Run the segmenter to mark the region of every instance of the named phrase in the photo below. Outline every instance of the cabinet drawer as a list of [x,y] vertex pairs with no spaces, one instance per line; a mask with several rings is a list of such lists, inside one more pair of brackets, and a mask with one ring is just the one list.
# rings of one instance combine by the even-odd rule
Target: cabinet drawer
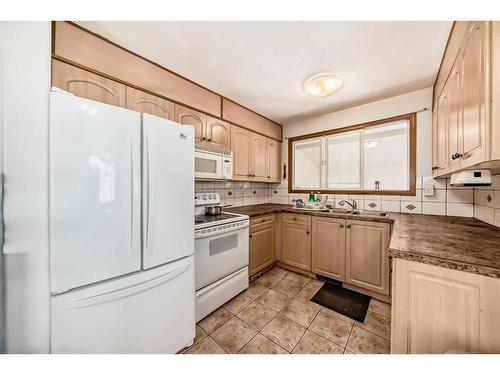
[[290,223],[299,225],[303,225],[310,226],[311,224],[311,216],[309,215],[303,215],[287,214],[283,214],[282,217],[282,221],[285,223]]
[[253,226],[262,224],[267,223],[274,223],[276,220],[276,215],[274,214],[269,214],[271,215],[267,215],[261,216],[251,219],[250,224],[252,229]]

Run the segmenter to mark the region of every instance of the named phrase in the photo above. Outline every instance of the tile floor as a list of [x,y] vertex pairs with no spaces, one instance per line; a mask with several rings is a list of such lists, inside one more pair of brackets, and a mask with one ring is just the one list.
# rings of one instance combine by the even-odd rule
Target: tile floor
[[247,290],[243,292],[202,320],[197,324],[195,343],[181,352],[195,354],[235,353],[244,354],[303,354],[326,353],[334,354],[375,353],[390,353],[390,305],[372,299],[364,323],[360,323],[309,301],[313,295],[317,292],[324,282],[275,267],[250,284]]

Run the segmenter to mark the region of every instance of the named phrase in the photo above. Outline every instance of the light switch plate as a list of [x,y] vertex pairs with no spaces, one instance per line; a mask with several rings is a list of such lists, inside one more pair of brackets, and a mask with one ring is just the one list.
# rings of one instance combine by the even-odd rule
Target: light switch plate
[[434,196],[435,192],[435,188],[434,185],[426,185],[424,186],[423,195],[426,196]]

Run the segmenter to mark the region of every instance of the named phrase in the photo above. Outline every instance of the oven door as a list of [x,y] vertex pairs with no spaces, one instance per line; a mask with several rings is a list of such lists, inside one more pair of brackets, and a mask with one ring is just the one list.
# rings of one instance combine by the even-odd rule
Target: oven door
[[204,237],[196,238],[195,243],[195,283],[196,291],[247,266],[248,266],[249,255],[248,251],[249,245],[249,230],[248,226],[237,228],[234,230],[218,234],[210,234]]
[[195,151],[194,157],[195,159],[195,178],[202,179],[220,179],[224,178],[223,173],[222,160],[222,156],[203,152],[199,151]]

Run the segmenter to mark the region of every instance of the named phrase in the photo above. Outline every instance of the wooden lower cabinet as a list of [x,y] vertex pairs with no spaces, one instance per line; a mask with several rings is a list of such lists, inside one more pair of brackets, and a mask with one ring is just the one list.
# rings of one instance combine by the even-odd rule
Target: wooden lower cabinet
[[117,82],[66,63],[52,59],[52,85],[80,97],[104,103],[122,107],[126,107],[126,86]]
[[334,279],[341,281],[345,281],[345,220],[341,219],[317,217],[312,217],[312,272]]
[[386,223],[355,220],[346,220],[346,273],[345,282],[353,285],[385,295],[389,295],[390,291],[389,280],[389,260],[387,250],[389,245],[390,235],[390,224]]
[[[282,262],[291,266],[307,271],[311,271],[311,226],[309,220],[309,224],[302,224],[293,222],[294,215],[290,215],[283,215],[282,228]],[[303,219],[301,215],[296,215]],[[310,219],[310,216],[306,216]]]
[[393,282],[391,344],[391,353],[443,353],[450,350],[479,353],[500,353],[500,279],[396,258],[393,265]]
[[272,215],[252,220],[250,224],[249,256],[249,277],[265,269],[273,264],[275,259],[274,255],[275,251],[276,225],[275,215]]

